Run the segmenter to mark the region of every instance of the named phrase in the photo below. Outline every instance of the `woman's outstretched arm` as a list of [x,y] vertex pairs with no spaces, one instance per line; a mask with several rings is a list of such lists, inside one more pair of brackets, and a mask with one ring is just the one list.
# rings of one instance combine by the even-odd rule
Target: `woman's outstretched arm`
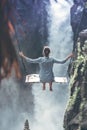
[[66,61],[72,57],[73,57],[73,53],[72,53],[66,57],[65,60],[60,61],[56,59],[54,59],[54,63],[57,63],[62,64],[66,62]]
[[41,58],[40,57],[35,59],[32,59],[24,55],[23,52],[19,52],[19,55],[27,61],[27,62],[32,63],[40,63],[41,62]]

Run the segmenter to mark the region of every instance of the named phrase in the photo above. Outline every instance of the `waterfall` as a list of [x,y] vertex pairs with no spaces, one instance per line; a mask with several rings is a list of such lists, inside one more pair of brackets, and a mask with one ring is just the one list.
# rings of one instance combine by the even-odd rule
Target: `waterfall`
[[[43,91],[42,88],[42,84],[34,84],[33,87],[34,100],[35,106],[35,120],[31,127],[32,130],[59,130],[63,130],[63,118],[66,105],[68,97],[69,92],[68,91],[68,84],[66,85],[61,84],[53,83],[53,92],[51,92],[49,91],[49,87],[47,84],[46,91]],[[70,8],[72,3],[68,2],[64,0],[56,2],[54,0],[50,0],[50,5],[47,6],[48,18],[48,25],[49,35],[48,39],[49,45],[51,49],[51,55],[59,59],[60,60],[64,59],[68,54],[72,52],[72,33],[70,25]],[[67,76],[67,70],[69,62],[69,61],[63,65],[58,65],[58,64],[54,66],[54,74],[57,76]]]

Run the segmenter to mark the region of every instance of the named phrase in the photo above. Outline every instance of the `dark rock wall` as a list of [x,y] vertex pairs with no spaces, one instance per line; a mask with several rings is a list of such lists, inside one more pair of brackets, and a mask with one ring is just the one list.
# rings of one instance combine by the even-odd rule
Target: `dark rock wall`
[[87,28],[87,0],[74,0],[74,3],[71,9],[71,24],[73,32],[74,47],[73,49],[75,49],[78,36],[79,32]]
[[70,92],[70,96],[67,107],[64,120],[64,124],[65,130],[78,130],[76,129],[80,130],[80,129],[82,130],[82,127],[86,127],[87,130],[87,115],[85,114],[87,110],[86,111],[87,107],[87,97],[86,92],[87,94],[87,87],[86,89],[87,85],[87,58],[86,54],[87,55],[86,51],[87,47],[87,41],[83,42],[85,43],[83,45],[82,43],[78,41],[77,44],[77,56],[72,65],[73,69],[72,67],[72,73],[70,77],[70,82],[69,86],[71,91]]
[[[16,76],[16,77],[20,77],[20,73],[18,61],[15,49],[12,43],[12,42],[9,32],[9,23],[8,25],[9,21],[9,18],[8,18],[10,10],[9,2],[6,0],[2,1],[2,0],[0,2],[0,80],[3,78],[8,77],[10,74],[12,69],[14,68]],[[9,48],[10,46],[10,50]]]
[[[69,82],[70,93],[69,102],[68,100],[67,107],[65,112],[64,121],[64,126],[65,130],[87,130],[87,96],[87,30],[83,30],[87,28],[87,8],[87,2],[85,1],[79,1],[75,0],[74,2],[75,2],[72,8],[71,9],[71,24],[74,35],[74,56],[73,60],[71,64],[70,75],[70,84]],[[81,8],[82,8],[82,11],[78,9]]]

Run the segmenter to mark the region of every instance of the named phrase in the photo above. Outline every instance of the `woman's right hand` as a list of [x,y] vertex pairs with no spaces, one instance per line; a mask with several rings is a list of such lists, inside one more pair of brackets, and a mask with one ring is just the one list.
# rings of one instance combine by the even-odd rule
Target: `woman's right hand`
[[19,52],[19,54],[21,57],[25,57],[24,56],[23,52]]
[[74,54],[72,53],[67,57],[69,58],[74,57]]

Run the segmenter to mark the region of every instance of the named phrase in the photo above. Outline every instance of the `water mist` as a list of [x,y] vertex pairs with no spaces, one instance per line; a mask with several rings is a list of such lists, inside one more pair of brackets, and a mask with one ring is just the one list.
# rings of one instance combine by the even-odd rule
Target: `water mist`
[[[34,124],[31,125],[33,125],[32,130],[36,130],[34,129],[41,130],[63,130],[63,118],[66,105],[68,97],[68,84],[65,85],[61,84],[53,83],[53,92],[50,92],[49,90],[49,86],[47,85],[46,91],[43,91],[42,88],[42,84],[37,84],[33,85],[33,92],[35,99],[35,120],[36,120]],[[70,8],[72,3],[68,2],[64,0],[56,2],[54,0],[50,0],[50,5],[47,6],[48,18],[48,27],[49,33],[48,42],[51,49],[51,55],[54,57],[60,59],[58,60],[63,60],[68,54],[72,52],[72,31],[70,25]],[[67,72],[69,61],[63,65],[58,65],[60,64],[54,65],[54,72],[55,76],[67,76]]]

